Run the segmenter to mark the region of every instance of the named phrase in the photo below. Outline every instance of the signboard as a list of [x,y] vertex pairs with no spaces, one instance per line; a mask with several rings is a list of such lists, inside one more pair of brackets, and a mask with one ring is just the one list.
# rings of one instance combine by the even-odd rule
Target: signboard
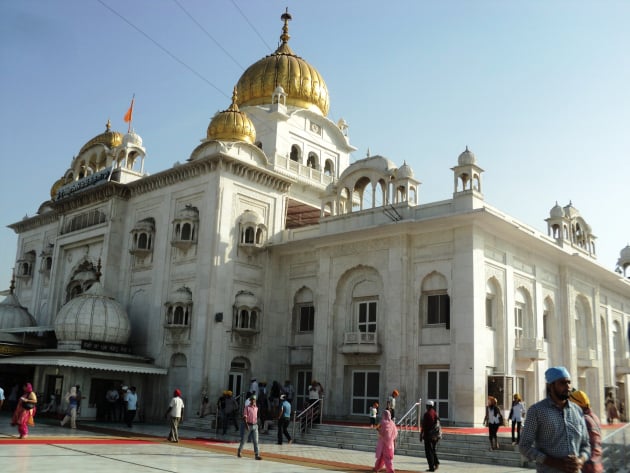
[[86,350],[115,353],[124,354],[132,354],[131,346],[118,344],[107,342],[100,342],[96,341],[82,340],[81,344],[81,348]]
[[109,181],[113,171],[113,167],[110,166],[83,178],[63,186],[57,191],[56,200],[62,199],[81,191]]

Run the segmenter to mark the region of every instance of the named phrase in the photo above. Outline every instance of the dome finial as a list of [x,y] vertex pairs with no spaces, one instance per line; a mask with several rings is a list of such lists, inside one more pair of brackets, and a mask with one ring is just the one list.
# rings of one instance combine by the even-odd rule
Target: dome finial
[[288,7],[286,7],[285,14],[284,12],[281,16],[281,20],[285,21],[284,22],[284,25],[282,30],[282,34],[280,38],[283,44],[286,44],[290,38],[290,36],[288,33],[288,23],[291,19],[292,21],[292,17],[288,12]]
[[233,91],[232,98],[232,102],[229,108],[228,107],[228,111],[238,112],[239,110],[237,103],[238,95],[237,90],[237,86],[234,86]]
[[110,132],[111,130],[111,122],[109,118],[108,119],[106,125],[106,132]]

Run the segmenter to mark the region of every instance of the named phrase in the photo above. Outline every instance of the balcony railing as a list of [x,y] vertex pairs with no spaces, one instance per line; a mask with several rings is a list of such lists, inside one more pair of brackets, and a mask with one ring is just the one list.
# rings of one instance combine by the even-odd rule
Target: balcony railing
[[344,333],[344,340],[342,350],[343,353],[380,353],[380,348],[378,344],[377,333],[375,332],[360,332],[348,332]]
[[376,332],[346,332],[344,335],[344,344],[377,344],[377,336]]
[[542,360],[547,358],[543,339],[539,338],[517,337],[516,336],[514,348],[515,349],[517,358]]

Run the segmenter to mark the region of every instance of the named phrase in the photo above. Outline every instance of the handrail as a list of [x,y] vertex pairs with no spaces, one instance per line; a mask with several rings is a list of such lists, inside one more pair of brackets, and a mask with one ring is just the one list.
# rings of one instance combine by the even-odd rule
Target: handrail
[[421,421],[420,422],[421,411],[420,407],[423,399],[418,399],[396,423],[399,430],[399,434],[396,441],[397,446],[404,436],[408,435],[409,432],[417,431],[420,427]]
[[605,471],[616,472],[621,472],[630,465],[630,424],[627,424],[614,432],[602,439],[602,461]]
[[294,437],[299,426],[299,432],[303,433],[307,433],[308,430],[312,428],[313,424],[316,420],[321,424],[323,415],[323,399],[317,399],[312,402],[300,412],[294,411],[292,429],[292,435]]

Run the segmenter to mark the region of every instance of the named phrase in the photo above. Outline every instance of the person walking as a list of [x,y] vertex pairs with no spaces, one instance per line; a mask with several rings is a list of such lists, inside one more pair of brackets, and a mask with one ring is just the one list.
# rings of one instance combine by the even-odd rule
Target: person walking
[[179,389],[175,389],[171,400],[164,417],[169,417],[170,421],[170,431],[167,440],[173,442],[179,442],[178,429],[179,424],[184,421],[184,403],[181,397],[181,392]]
[[0,389],[0,412],[2,409],[2,407],[5,399],[4,390],[1,386]]
[[547,397],[531,406],[527,413],[527,421],[523,426],[519,448],[520,453],[529,460],[536,463],[536,471],[544,473],[569,472],[579,472],[583,465],[590,457],[591,451],[586,423],[578,406],[568,401],[571,389],[571,378],[567,369],[562,366],[546,369],[545,376]]
[[242,416],[244,428],[241,434],[240,443],[237,452],[237,457],[242,457],[241,453],[244,445],[246,436],[252,439],[254,450],[256,460],[263,460],[259,453],[258,417],[258,408],[256,402],[256,395],[250,392],[249,402],[245,406],[243,410],[243,416]]
[[604,473],[604,467],[602,461],[602,440],[601,423],[599,417],[590,409],[590,399],[584,391],[577,390],[570,393],[569,400],[576,404],[582,410],[587,428],[589,437],[589,441],[591,449],[591,454],[589,460],[587,460],[582,468],[582,473]]
[[286,395],[282,394],[280,397],[280,401],[278,421],[278,434],[277,441],[278,445],[282,445],[283,441],[283,434],[287,439],[289,444],[293,444],[293,440],[288,432],[288,426],[290,422],[291,410],[291,404],[286,400]]
[[375,455],[376,459],[375,465],[373,471],[378,473],[385,466],[387,473],[394,473],[393,461],[395,448],[395,441],[398,435],[398,431],[389,411],[385,410],[382,415],[381,424],[377,429],[379,434]]
[[[519,443],[523,419],[525,416],[525,406],[520,395],[516,392],[513,396],[513,401],[511,409],[509,414],[509,418],[512,423],[511,431],[512,445],[516,445]],[[516,437],[515,434],[515,429],[516,431]]]
[[489,396],[484,420],[484,424],[488,427],[489,431],[490,451],[499,449],[499,445],[497,435],[499,428],[503,423],[503,417],[497,404],[498,402],[496,398],[492,396]]
[[63,427],[70,420],[70,428],[76,429],[76,420],[78,404],[78,400],[77,395],[76,386],[72,386],[67,394],[66,393],[65,399],[67,406],[66,412],[64,417],[59,424]]
[[125,404],[126,408],[125,415],[125,422],[130,429],[133,425],[133,421],[136,415],[137,409],[138,398],[135,386],[131,386],[129,390],[125,394]]
[[30,382],[23,385],[23,395],[17,400],[17,405],[12,417],[11,425],[17,426],[20,440],[28,437],[28,425],[34,425],[33,419],[36,413],[37,397]]
[[428,400],[426,403],[426,411],[421,422],[420,441],[424,441],[425,453],[428,465],[428,471],[432,472],[438,470],[440,462],[437,453],[437,445],[441,436],[441,432],[438,433],[438,429],[440,429],[439,418],[435,409],[434,401]]
[[394,389],[390,396],[388,398],[386,406],[386,410],[390,412],[392,420],[395,420],[395,415],[396,401],[399,395],[399,391],[395,389]]

